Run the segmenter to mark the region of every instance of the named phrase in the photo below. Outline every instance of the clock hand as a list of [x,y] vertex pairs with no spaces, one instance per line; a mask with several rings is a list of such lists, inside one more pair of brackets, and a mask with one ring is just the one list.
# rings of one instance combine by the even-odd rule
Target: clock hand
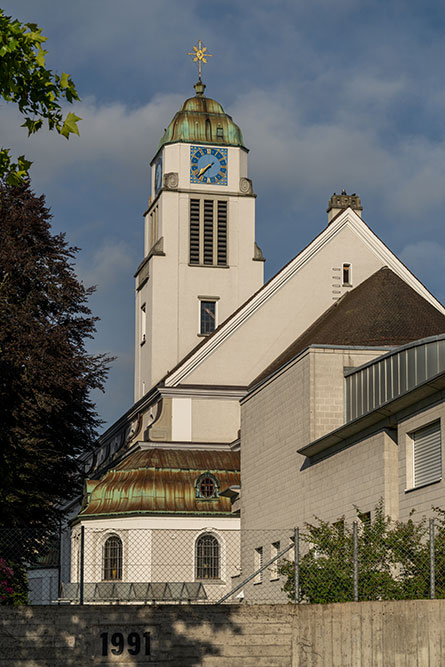
[[213,164],[213,162],[211,162],[201,169],[198,174],[198,178],[200,178]]

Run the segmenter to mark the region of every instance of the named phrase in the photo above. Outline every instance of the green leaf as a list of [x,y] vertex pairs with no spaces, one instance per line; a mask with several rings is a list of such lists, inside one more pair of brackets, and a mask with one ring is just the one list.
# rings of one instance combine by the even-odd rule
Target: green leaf
[[[16,19],[6,16],[4,10],[0,8],[0,103],[3,101],[15,103],[24,120],[23,126],[27,128],[29,135],[39,131],[46,122],[50,130],[54,129],[68,138],[71,133],[79,134],[76,122],[81,119],[73,114],[68,114],[64,123],[62,111],[62,100],[70,103],[79,99],[75,86],[68,74],[64,72],[59,76],[45,66],[45,57],[47,53],[41,46],[47,40],[36,23],[22,23]],[[14,164],[6,149],[1,149],[0,154],[0,178],[16,183],[27,177],[27,171],[30,163]]]
[[26,171],[27,172],[33,163],[32,162],[32,161],[27,160],[24,155],[18,157],[18,164],[19,168]]
[[36,132],[42,127],[43,121],[42,119],[35,120],[29,119],[31,118],[26,118],[25,122],[22,125],[22,127],[26,127],[28,130],[28,136]]
[[39,47],[39,49],[36,55],[36,60],[37,64],[41,67],[44,67],[45,65],[45,54],[48,52],[46,52]]
[[69,138],[69,134],[72,133],[79,135],[79,131],[77,126],[77,122],[82,119],[71,112],[68,114],[60,131],[60,135],[61,134],[67,138]]

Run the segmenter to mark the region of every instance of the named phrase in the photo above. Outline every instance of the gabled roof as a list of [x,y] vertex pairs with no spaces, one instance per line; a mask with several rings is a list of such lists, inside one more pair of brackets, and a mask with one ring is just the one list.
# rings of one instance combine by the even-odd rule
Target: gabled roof
[[388,267],[383,267],[354,289],[347,293],[326,311],[252,382],[251,387],[265,379],[312,344],[320,344],[350,346],[396,346],[430,336],[445,333],[445,316],[441,313]]
[[361,239],[366,246],[420,295],[441,313],[445,314],[445,309],[427,289],[389,249],[351,208],[340,212],[320,234],[307,246],[291,260],[273,277],[225,320],[211,335],[200,343],[187,354],[160,382],[168,386],[176,386],[180,383],[198,366],[202,363],[229,337],[269,299],[278,291],[309,261],[328,244],[330,240],[346,226],[350,227]]
[[127,457],[113,469],[106,472],[100,480],[87,480],[85,505],[78,518],[86,517],[143,514],[174,514],[232,516],[230,498],[220,496],[208,500],[196,497],[195,483],[202,473],[212,473],[218,481],[221,490],[240,483],[239,465],[239,452],[221,451],[178,450],[154,448],[135,452]]

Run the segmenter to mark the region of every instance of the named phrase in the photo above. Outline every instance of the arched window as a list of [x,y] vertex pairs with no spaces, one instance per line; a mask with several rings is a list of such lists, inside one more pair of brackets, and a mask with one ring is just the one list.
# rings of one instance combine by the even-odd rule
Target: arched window
[[108,538],[105,543],[103,549],[103,580],[122,580],[122,542],[120,538],[114,535]]
[[199,537],[196,543],[196,579],[220,579],[220,546],[216,537],[210,534],[204,534]]

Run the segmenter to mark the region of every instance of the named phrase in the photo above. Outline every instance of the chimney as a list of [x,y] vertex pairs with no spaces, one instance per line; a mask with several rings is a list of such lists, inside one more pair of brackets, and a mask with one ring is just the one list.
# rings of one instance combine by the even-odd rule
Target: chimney
[[352,208],[361,218],[361,213],[363,209],[361,205],[360,197],[354,193],[349,196],[343,188],[341,194],[333,194],[329,201],[327,212],[328,214],[328,224],[330,224],[334,217],[343,210],[349,207]]

